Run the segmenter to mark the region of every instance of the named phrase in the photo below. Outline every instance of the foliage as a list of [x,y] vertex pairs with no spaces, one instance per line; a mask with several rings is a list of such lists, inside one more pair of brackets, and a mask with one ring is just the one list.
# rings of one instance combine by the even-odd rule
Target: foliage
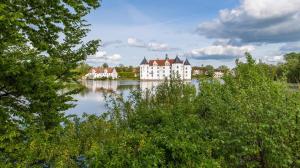
[[300,53],[290,53],[286,54],[284,58],[285,58],[286,63],[282,65],[283,68],[286,73],[286,75],[288,82],[293,83],[299,83],[300,81]]
[[[195,72],[196,70],[199,72],[199,74],[192,74],[193,75],[193,78],[197,78],[197,79],[208,79],[208,78],[212,78],[214,76],[214,71],[215,71],[214,67],[212,65],[206,65],[206,66],[204,66],[202,65],[201,67],[196,66],[192,67],[192,72]],[[222,66],[218,68],[228,68],[228,69],[226,69],[226,70],[229,70],[229,68],[224,65],[224,66]],[[220,69],[220,70],[225,70],[225,69]]]
[[[64,111],[73,106],[68,102],[72,100],[71,94],[76,93],[77,89],[66,92],[65,88],[69,82],[74,81],[78,73],[74,70],[78,65],[78,63],[85,59],[87,55],[95,53],[97,49],[99,41],[90,41],[84,44],[81,39],[86,36],[88,31],[86,23],[83,18],[92,9],[99,7],[100,3],[96,0],[66,1],[59,0],[53,1],[39,1],[23,0],[21,1],[1,1],[0,6],[0,107],[0,159],[1,167],[34,167],[44,162],[48,152],[51,154],[50,150],[56,150],[55,145],[51,147],[51,142],[62,146],[55,141],[53,141],[56,133],[59,129],[61,123],[64,119]],[[47,151],[34,151],[37,153],[31,153],[31,149],[40,148]],[[39,154],[45,155],[39,158]]]
[[225,65],[222,65],[217,68],[217,69],[225,73],[228,73],[230,70],[230,68]]
[[138,78],[136,77],[134,72],[118,72],[119,77],[122,79],[133,79]]
[[267,72],[267,75],[274,80],[281,80],[282,78],[282,74],[279,73],[281,73],[280,66],[267,64],[265,63],[260,62],[258,65],[259,66],[263,69],[264,69],[265,72]]
[[83,63],[81,63],[76,67],[75,72],[77,72],[79,76],[79,78],[87,74],[89,71],[91,67],[91,66],[88,65],[88,64],[81,62]]
[[131,66],[125,66],[121,64],[119,66],[115,67],[117,72],[118,72],[118,75],[120,79],[137,79],[139,74],[139,68],[138,68]]
[[224,85],[217,82],[202,84],[199,103],[201,116],[204,116],[207,130],[210,134],[211,140],[214,144],[213,154],[214,158],[224,158],[227,167],[299,167],[299,156],[294,154],[299,153],[299,125],[298,121],[299,113],[299,94],[290,91],[284,83],[274,82],[265,69],[254,63],[254,60],[248,55],[248,63],[244,64],[238,63],[235,77],[230,76],[224,77]]
[[206,66],[205,66],[207,73],[208,78],[209,77],[213,77],[214,73],[214,67],[212,65],[208,65]]
[[108,68],[109,67],[107,63],[103,63],[102,67],[104,68]]

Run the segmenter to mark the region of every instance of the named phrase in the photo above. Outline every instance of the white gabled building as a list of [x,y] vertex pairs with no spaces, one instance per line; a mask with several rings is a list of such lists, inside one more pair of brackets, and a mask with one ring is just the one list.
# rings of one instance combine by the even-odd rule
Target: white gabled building
[[171,75],[174,75],[180,77],[180,79],[185,80],[191,80],[191,73],[192,69],[190,64],[188,60],[187,59],[184,61],[180,60],[178,56],[177,55],[175,59],[169,59],[167,54],[165,59],[161,59],[151,60],[147,61],[145,57],[140,65],[140,79],[143,80],[159,80],[170,79]]
[[118,78],[118,74],[115,68],[103,68],[99,67],[97,68],[91,68],[88,73],[84,76],[88,79],[107,78],[116,79]]

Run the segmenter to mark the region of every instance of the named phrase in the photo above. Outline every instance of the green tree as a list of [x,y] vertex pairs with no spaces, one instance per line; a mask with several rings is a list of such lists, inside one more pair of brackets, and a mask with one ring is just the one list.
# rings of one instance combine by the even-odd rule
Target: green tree
[[206,75],[209,77],[213,77],[214,73],[214,67],[211,65],[206,65],[205,67],[206,71]]
[[283,66],[284,70],[286,73],[286,75],[288,82],[295,83],[299,83],[300,81],[300,53],[289,53],[284,56],[286,62]]
[[39,1],[23,0],[21,1],[4,1],[0,3],[0,103],[0,167],[6,166],[9,167],[32,167],[48,163],[56,157],[62,156],[59,151],[51,150],[51,146],[46,146],[50,148],[38,148],[42,144],[48,145],[48,139],[55,139],[54,136],[65,118],[64,111],[73,106],[68,102],[72,100],[70,95],[77,92],[74,90],[65,91],[67,83],[75,80],[77,73],[74,69],[78,66],[78,63],[85,59],[87,55],[95,54],[100,40],[90,41],[84,44],[82,40],[88,31],[88,25],[83,18],[93,9],[99,7],[99,1],[95,0],[64,1],[60,0],[52,1]]
[[227,73],[230,71],[230,68],[225,65],[222,65],[217,68],[218,69],[222,71],[222,72]]
[[256,63],[248,53],[247,56],[247,63],[238,63],[235,76],[226,76],[222,84],[217,81],[213,82],[201,82],[201,90],[198,101],[199,109],[199,115],[203,117],[208,135],[212,143],[213,158],[224,158],[223,167],[298,167],[299,165],[299,148],[299,120],[298,122],[300,104],[299,101],[299,93],[291,91],[285,83],[274,81],[266,69]]
[[103,63],[102,67],[104,68],[108,68],[109,67],[107,63]]
[[83,76],[87,74],[91,67],[92,66],[90,66],[87,64],[83,62],[79,64],[75,70],[80,76],[79,77]]

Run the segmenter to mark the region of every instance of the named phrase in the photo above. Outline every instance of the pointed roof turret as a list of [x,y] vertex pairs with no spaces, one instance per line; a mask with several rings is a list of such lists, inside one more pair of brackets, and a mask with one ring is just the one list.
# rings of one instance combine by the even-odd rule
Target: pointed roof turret
[[140,64],[140,65],[147,64],[148,64],[148,62],[145,57],[144,58]]
[[165,60],[168,60],[169,58],[167,53],[165,56]]
[[182,63],[182,62],[178,56],[178,54],[175,59],[174,63]]
[[184,65],[191,65],[188,60],[187,58],[184,63]]

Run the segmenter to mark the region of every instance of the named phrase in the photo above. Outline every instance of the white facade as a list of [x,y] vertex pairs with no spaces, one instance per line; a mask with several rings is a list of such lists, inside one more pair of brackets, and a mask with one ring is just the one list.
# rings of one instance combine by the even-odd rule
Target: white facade
[[224,75],[224,73],[220,71],[215,71],[213,77],[219,79],[217,78],[222,78]]
[[191,74],[192,68],[188,60],[182,61],[177,57],[174,59],[169,59],[166,55],[166,58],[162,60],[156,59],[158,60],[149,60],[149,62],[144,58],[140,65],[140,79],[143,80],[159,80],[170,79],[171,76],[178,77],[183,80],[191,80]]
[[118,78],[118,74],[115,68],[94,68],[90,69],[89,73],[84,76],[89,79],[105,78],[109,78],[116,79]]
[[118,85],[118,81],[116,80],[82,80],[82,84],[88,88],[90,90],[95,93],[96,92],[114,91],[117,91]]

